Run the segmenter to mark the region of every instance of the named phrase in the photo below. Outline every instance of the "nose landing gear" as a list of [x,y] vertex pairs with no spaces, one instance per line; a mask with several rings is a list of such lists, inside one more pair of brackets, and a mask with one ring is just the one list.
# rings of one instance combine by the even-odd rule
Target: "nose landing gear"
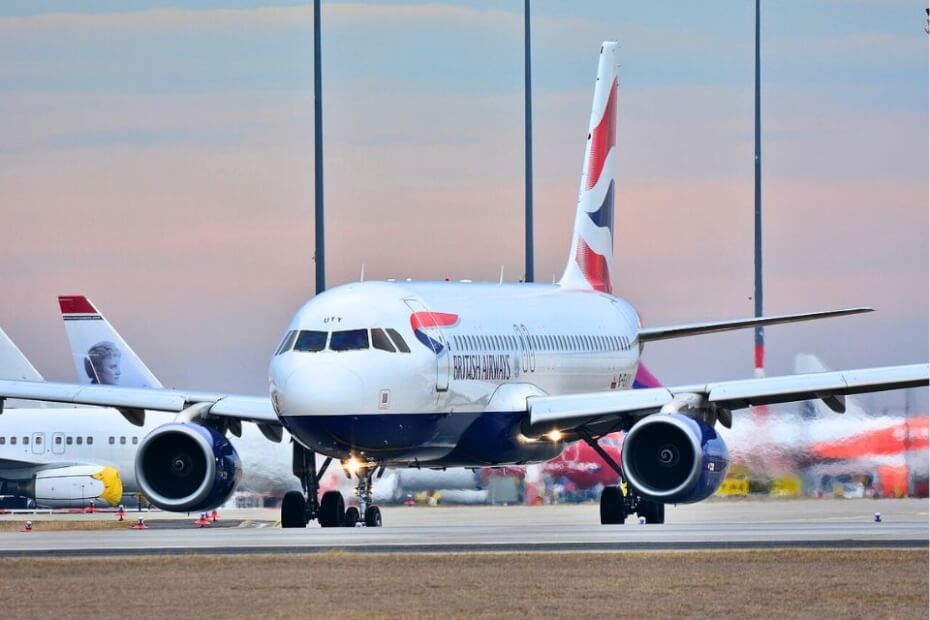
[[372,479],[377,469],[379,478],[384,470],[384,466],[378,467],[373,463],[360,463],[354,459],[350,459],[341,465],[349,478],[354,473],[358,479],[355,491],[358,501],[358,507],[352,506],[346,508],[344,498],[338,490],[326,491],[319,500],[319,482],[332,460],[328,456],[318,473],[316,466],[315,453],[294,442],[293,461],[293,473],[300,479],[303,492],[291,491],[284,495],[281,507],[281,524],[283,528],[304,528],[310,521],[317,519],[321,527],[354,527],[360,522],[369,527],[379,527],[383,524],[379,507],[373,504],[372,496],[373,490]]

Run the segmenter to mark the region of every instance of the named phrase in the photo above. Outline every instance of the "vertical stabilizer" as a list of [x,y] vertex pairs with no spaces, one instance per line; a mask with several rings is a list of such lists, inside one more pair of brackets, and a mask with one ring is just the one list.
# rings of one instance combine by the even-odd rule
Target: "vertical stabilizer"
[[43,381],[44,379],[16,345],[6,334],[1,328],[0,331],[0,378],[7,379],[33,381]]
[[613,258],[613,218],[616,166],[616,137],[618,86],[616,55],[617,43],[605,41],[601,48],[591,116],[588,132],[571,248],[566,268],[559,284],[564,287],[578,289],[590,289],[612,293],[611,272]]
[[159,381],[105,318],[100,314],[85,296],[59,296],[59,303],[70,345],[79,383],[119,385],[125,387],[163,387]]

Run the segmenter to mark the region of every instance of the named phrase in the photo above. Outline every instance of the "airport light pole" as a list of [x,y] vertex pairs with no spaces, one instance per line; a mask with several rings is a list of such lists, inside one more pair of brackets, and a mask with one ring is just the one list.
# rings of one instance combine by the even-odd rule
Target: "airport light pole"
[[[760,41],[760,0],[756,0],[755,5],[755,114],[754,209],[754,234],[755,238],[754,249],[754,300],[756,317],[762,317],[763,313],[762,251],[762,235],[761,154],[761,118]],[[755,327],[755,376],[760,377],[764,376],[764,327]]]
[[315,251],[314,255],[315,269],[315,290],[317,295],[325,290],[325,253],[323,187],[322,108],[321,41],[321,0],[314,0],[314,126],[315,180]]
[[533,229],[533,188],[532,165],[532,129],[531,62],[530,9],[530,0],[524,0],[524,28],[525,92],[525,267],[524,282],[534,282],[534,267],[533,258],[534,252]]

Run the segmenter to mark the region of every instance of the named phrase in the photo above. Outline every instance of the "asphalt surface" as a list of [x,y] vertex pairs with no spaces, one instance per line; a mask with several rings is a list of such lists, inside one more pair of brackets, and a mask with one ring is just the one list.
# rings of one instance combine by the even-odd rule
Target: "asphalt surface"
[[[42,531],[40,518],[31,533],[14,532],[0,533],[0,556],[64,556],[177,554],[302,553],[341,550],[363,552],[592,551],[805,548],[928,548],[928,505],[926,500],[794,500],[782,501],[712,502],[693,506],[669,507],[665,525],[640,525],[633,516],[624,525],[600,526],[597,505],[522,507],[383,507],[384,527],[323,529],[315,525],[300,530],[276,528],[277,513],[263,510],[226,511],[222,527],[198,528],[186,515],[146,514],[147,524],[169,519],[173,524],[144,530]],[[881,512],[882,522],[874,522],[874,513]],[[25,517],[5,515],[4,519]]]

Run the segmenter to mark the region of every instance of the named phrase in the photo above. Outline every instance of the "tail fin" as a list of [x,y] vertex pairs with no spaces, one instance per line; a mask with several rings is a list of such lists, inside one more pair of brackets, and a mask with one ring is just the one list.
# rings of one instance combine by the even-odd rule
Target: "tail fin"
[[107,384],[128,387],[163,387],[158,380],[106,319],[100,314],[85,296],[59,296],[59,303],[70,345],[79,383]]
[[618,88],[616,57],[617,43],[605,41],[601,48],[591,116],[587,140],[570,254],[566,268],[559,284],[564,287],[579,289],[590,289],[611,293],[611,268],[613,260],[613,217],[616,159],[616,131]]
[[0,330],[0,379],[7,379],[33,381],[44,381],[43,377],[40,374],[16,345],[6,334],[1,328]]

